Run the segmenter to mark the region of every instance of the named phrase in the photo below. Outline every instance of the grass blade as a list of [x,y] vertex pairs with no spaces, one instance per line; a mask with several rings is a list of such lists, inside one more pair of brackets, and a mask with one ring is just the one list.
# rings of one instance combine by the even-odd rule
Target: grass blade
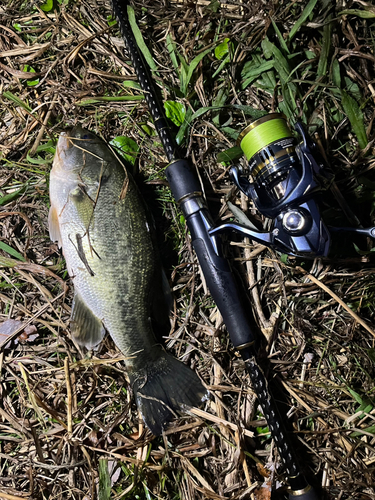
[[342,90],[342,103],[345,113],[348,117],[358,141],[359,146],[362,150],[367,146],[368,142],[363,118],[363,114],[358,104],[355,99],[350,96],[345,90]]
[[366,19],[375,18],[375,7],[371,7],[367,10],[353,9],[348,9],[340,12],[339,15],[353,15]]
[[10,255],[23,262],[26,262],[26,259],[17,251],[5,243],[0,241],[0,250],[2,250]]
[[166,37],[166,46],[174,68],[177,73],[179,73],[179,67],[177,59],[176,54],[175,44],[170,34],[168,33]]
[[151,70],[157,74],[157,66],[145,42],[141,32],[136,22],[134,10],[129,4],[127,7],[128,18],[135,38],[137,43],[137,45]]
[[277,25],[274,20],[273,18],[272,20],[272,24],[276,34],[279,40],[280,45],[285,54],[290,54],[290,52],[284,39]]
[[331,49],[332,43],[331,37],[332,35],[332,22],[331,24],[332,15],[330,14],[327,19],[327,23],[323,29],[323,39],[322,48],[319,60],[317,71],[317,76],[325,76],[327,72],[328,58]]
[[185,80],[183,89],[181,89],[184,95],[186,95],[187,89],[188,86],[192,77],[194,71],[198,65],[201,60],[210,52],[213,50],[210,48],[208,49],[207,49],[203,52],[195,57],[191,62],[186,76],[186,80]]
[[133,101],[143,100],[145,95],[127,95],[125,96],[100,96],[92,98],[83,99],[83,100],[76,102],[76,105],[81,106],[85,106],[102,102],[110,102]]
[[108,467],[108,461],[105,459],[99,459],[99,489],[98,494],[99,500],[110,500],[111,492],[111,484],[109,472]]
[[288,37],[289,41],[291,41],[299,29],[302,25],[308,18],[312,12],[317,2],[317,0],[310,0],[306,7],[303,11],[301,16],[298,20],[294,25],[290,32]]
[[3,206],[9,203],[17,198],[20,194],[24,193],[27,188],[27,184],[25,185],[16,191],[7,194],[1,197],[0,198],[0,206]]
[[13,102],[18,106],[22,107],[24,109],[29,112],[33,111],[32,110],[30,107],[19,98],[15,95],[9,91],[6,91],[2,93],[2,96],[5,97]]
[[244,80],[241,85],[241,88],[244,89],[250,84],[257,78],[261,75],[274,68],[274,64],[273,60],[270,61],[266,61],[258,65],[254,64],[248,71],[243,70],[241,74],[242,74],[245,79]]

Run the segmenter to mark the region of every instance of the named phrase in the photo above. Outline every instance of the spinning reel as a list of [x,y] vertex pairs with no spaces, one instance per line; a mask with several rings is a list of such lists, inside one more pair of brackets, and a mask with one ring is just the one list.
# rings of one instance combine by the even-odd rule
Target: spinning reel
[[253,122],[240,134],[238,142],[249,162],[248,168],[253,181],[242,175],[242,169],[235,166],[231,168],[230,175],[233,182],[246,196],[252,199],[259,212],[273,221],[271,232],[261,232],[243,224],[228,223],[212,228],[209,232],[211,236],[220,233],[233,230],[274,249],[291,255],[308,257],[327,256],[330,246],[330,232],[339,231],[353,232],[375,238],[375,228],[327,227],[322,220],[315,197],[322,189],[318,177],[324,178],[323,167],[314,157],[316,146],[299,122],[295,126],[296,130],[302,138],[302,142],[297,144],[283,114],[274,113],[265,116]]

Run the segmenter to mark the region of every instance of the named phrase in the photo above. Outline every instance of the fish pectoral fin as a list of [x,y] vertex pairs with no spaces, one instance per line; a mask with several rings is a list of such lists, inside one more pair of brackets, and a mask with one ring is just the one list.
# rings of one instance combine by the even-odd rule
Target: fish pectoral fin
[[71,331],[73,339],[76,343],[90,349],[99,344],[105,335],[105,329],[102,322],[89,308],[78,293],[76,291],[73,301],[71,317]]
[[49,232],[51,241],[57,241],[58,243],[59,248],[61,247],[62,243],[62,242],[59,223],[57,210],[56,209],[52,204],[49,211],[48,221],[49,227]]

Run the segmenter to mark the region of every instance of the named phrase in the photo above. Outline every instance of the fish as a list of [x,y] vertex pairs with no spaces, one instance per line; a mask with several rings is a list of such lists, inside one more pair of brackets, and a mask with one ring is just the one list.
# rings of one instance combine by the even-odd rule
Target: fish
[[152,291],[160,273],[160,267],[146,205],[132,176],[104,141],[88,130],[79,126],[60,134],[50,175],[50,209],[48,218],[50,238],[62,249],[68,272],[74,286],[74,293],[70,323],[71,334],[76,343],[89,349],[99,344],[107,331],[121,352],[129,357],[125,364],[138,408],[146,425],[154,435],[160,435],[173,417],[191,407],[198,406],[207,398],[207,391],[196,373],[165,350],[158,339],[151,319],[153,304],[159,294]]

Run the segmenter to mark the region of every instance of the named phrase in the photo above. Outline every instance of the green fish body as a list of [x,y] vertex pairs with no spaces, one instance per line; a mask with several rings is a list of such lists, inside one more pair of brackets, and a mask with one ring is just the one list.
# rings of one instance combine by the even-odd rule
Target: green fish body
[[99,343],[107,330],[121,352],[133,357],[125,362],[138,406],[146,424],[154,434],[160,435],[167,421],[180,409],[198,405],[204,399],[206,391],[195,373],[164,350],[155,337],[150,319],[153,297],[152,288],[160,273],[146,210],[143,200],[131,176],[104,142],[94,134],[77,126],[70,132],[60,136],[50,177],[50,202],[49,227],[51,240],[57,241],[63,252],[69,273],[74,285],[74,296],[71,319],[71,329],[74,340],[79,344],[91,348]]

